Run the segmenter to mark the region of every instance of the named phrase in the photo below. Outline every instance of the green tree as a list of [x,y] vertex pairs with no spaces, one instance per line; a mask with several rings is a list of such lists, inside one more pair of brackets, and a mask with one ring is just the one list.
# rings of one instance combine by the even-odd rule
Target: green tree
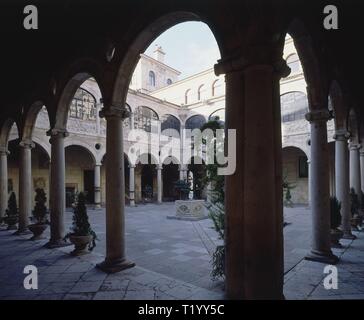
[[71,228],[71,232],[66,235],[64,239],[68,239],[71,236],[91,236],[92,240],[89,245],[89,249],[91,252],[96,245],[97,235],[92,229],[88,219],[86,204],[86,198],[84,193],[80,192],[77,197],[76,206],[75,204],[73,215],[73,223]]
[[43,189],[39,188],[38,188],[34,191],[36,191],[35,202],[35,206],[33,212],[32,210],[33,218],[34,219],[36,224],[43,224],[47,223],[47,217],[48,211],[45,204],[47,200],[46,195]]
[[8,225],[9,226],[14,226],[18,221],[19,216],[18,211],[16,196],[14,192],[12,192],[9,197],[8,202],[8,207],[5,214],[5,221]]

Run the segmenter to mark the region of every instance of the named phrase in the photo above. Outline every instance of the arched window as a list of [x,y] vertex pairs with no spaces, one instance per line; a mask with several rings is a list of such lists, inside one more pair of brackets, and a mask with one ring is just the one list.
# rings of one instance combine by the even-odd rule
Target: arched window
[[150,108],[142,106],[138,106],[135,112],[134,119],[134,128],[139,129],[145,130],[147,132],[157,132],[157,126],[158,116],[156,112]]
[[[166,114],[163,118],[161,124],[161,128],[162,134],[164,130],[165,131],[164,134],[168,136],[174,136],[174,134],[176,131],[180,132],[180,122],[176,117],[172,115]],[[169,130],[169,129],[173,129],[174,130]]]
[[169,77],[167,80],[167,85],[171,85],[172,83],[172,81]]
[[215,111],[209,116],[209,120],[212,121],[216,120],[223,124],[224,124],[225,120],[225,110],[226,109],[222,108]]
[[214,81],[212,85],[212,96],[219,96],[223,94],[223,88],[222,81],[219,79],[218,79]]
[[191,103],[190,99],[190,95],[191,91],[189,88],[187,91],[186,89],[185,96],[185,104]]
[[191,130],[195,129],[199,129],[203,126],[202,125],[206,123],[204,116],[200,115],[195,115],[189,118],[188,118],[185,124],[185,128],[187,129],[191,129]]
[[75,94],[73,99],[72,99],[69,111],[69,117],[74,118],[85,120],[96,120],[96,100],[94,96],[86,90],[82,88],[78,88]]
[[155,77],[155,73],[153,71],[149,71],[149,85],[155,87],[156,80]]
[[292,54],[288,56],[286,60],[287,64],[290,68],[291,69],[291,73],[292,75],[300,72],[301,70],[301,66],[298,55],[296,54]]
[[198,95],[197,93],[198,99],[198,101],[202,100],[206,98],[205,94],[206,89],[205,85],[200,85],[198,89]]
[[280,101],[281,99],[281,106],[282,122],[288,122],[306,118],[305,115],[308,111],[308,103],[307,98],[305,94],[297,91],[298,92],[290,92],[282,95]]

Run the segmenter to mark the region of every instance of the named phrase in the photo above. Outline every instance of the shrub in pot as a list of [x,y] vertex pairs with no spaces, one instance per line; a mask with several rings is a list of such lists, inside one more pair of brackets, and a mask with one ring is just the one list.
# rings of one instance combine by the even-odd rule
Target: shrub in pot
[[74,244],[75,248],[70,254],[76,256],[85,254],[92,250],[96,245],[96,241],[97,237],[95,232],[92,229],[88,219],[85,194],[83,192],[79,192],[76,203],[74,207],[73,218],[73,223],[70,232],[65,236],[65,240],[68,239]]
[[4,220],[7,225],[8,225],[7,230],[16,230],[19,217],[19,214],[17,205],[16,196],[14,192],[12,192],[8,200],[8,207],[5,214]]
[[32,210],[32,215],[33,215],[31,219],[34,223],[28,226],[29,230],[33,233],[33,238],[32,236],[31,240],[37,240],[45,238],[42,235],[44,231],[47,227],[48,223],[47,219],[48,211],[45,204],[47,200],[46,195],[43,189],[39,188],[38,188],[34,191],[36,191],[35,202],[35,206],[33,212]]
[[341,245],[339,241],[342,237],[343,236],[343,232],[337,228],[341,225],[341,214],[340,212],[341,208],[341,204],[336,197],[330,197],[330,211],[331,231],[331,245],[334,247],[341,247]]

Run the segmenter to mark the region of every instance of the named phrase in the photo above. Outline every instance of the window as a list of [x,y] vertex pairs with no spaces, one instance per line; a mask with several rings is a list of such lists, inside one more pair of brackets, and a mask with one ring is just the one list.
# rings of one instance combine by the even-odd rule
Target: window
[[219,96],[223,94],[223,88],[222,81],[219,79],[218,79],[214,81],[212,87],[212,96]]
[[172,81],[169,77],[167,80],[167,85],[171,85],[172,83]]
[[153,71],[149,71],[149,85],[155,87],[156,80],[155,77],[155,73]]
[[298,159],[298,165],[299,173],[298,171],[299,178],[308,178],[308,168],[307,157],[305,156],[300,156]]
[[286,60],[288,66],[290,67],[291,71],[291,75],[299,73],[301,70],[301,66],[298,55],[296,54],[292,54],[288,56]]
[[205,87],[206,86],[202,85],[198,88],[198,99],[199,101],[205,99]]
[[72,99],[69,112],[69,117],[74,118],[85,120],[96,120],[96,115],[97,111],[96,106],[96,100],[93,95],[92,95],[87,91],[81,88],[78,88],[73,99]]
[[191,90],[189,88],[187,91],[186,89],[185,96],[185,104],[191,103],[190,102],[190,94]]
[[134,119],[134,128],[137,129],[141,129],[146,131],[147,132],[156,132],[158,117],[157,113],[153,110],[147,107],[141,106],[136,109]]
[[305,94],[301,92],[288,92],[290,93],[283,94],[280,99],[281,99],[281,106],[282,122],[287,122],[299,120],[305,118],[305,115],[308,111],[308,103],[307,98]]

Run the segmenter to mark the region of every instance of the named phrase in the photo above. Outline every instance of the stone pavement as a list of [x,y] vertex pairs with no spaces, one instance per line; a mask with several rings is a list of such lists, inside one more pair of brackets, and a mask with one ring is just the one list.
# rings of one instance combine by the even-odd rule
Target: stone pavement
[[[212,281],[210,277],[211,268],[210,261],[213,250],[220,241],[209,219],[196,222],[172,220],[166,218],[173,210],[173,203],[159,205],[143,205],[133,208],[128,207],[126,211],[126,237],[128,258],[136,263],[137,267],[115,274],[108,275],[94,268],[95,264],[102,261],[105,251],[105,217],[104,210],[89,210],[90,221],[99,237],[95,251],[88,255],[76,258],[69,255],[72,247],[50,250],[42,247],[47,240],[33,241],[26,240],[31,236],[14,236],[8,231],[0,231],[0,299],[219,299],[223,299],[223,281]],[[359,239],[350,244],[350,240],[342,244],[351,246],[335,252],[342,258],[338,266],[339,270],[339,289],[334,292],[322,289],[323,264],[302,260],[310,247],[310,211],[305,208],[285,208],[285,220],[290,223],[284,230],[285,238],[285,295],[287,299],[311,299],[319,297],[330,298],[352,297],[361,298],[364,276],[364,248],[363,233],[358,233]],[[23,285],[23,267],[29,264],[37,265],[39,275],[39,290],[24,290]],[[66,223],[67,229],[72,221],[71,212],[66,213]]]

